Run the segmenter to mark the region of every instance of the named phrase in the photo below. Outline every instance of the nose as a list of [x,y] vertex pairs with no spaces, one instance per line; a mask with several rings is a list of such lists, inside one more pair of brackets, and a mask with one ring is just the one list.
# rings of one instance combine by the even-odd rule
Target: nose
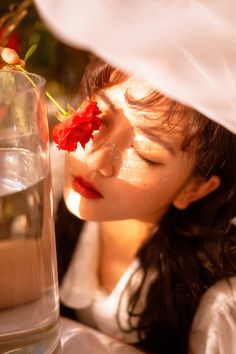
[[86,149],[86,161],[88,168],[92,171],[96,171],[106,177],[111,177],[117,174],[120,167],[122,163],[122,157],[126,149],[130,144],[133,138],[133,127],[124,115],[118,112],[115,120],[113,120],[104,132],[100,132],[90,143],[91,145],[88,144],[88,149]]
[[100,173],[104,176],[107,177],[111,177],[115,174],[116,170],[117,163],[121,156],[120,150],[118,148],[113,142],[109,142],[100,147],[95,149],[93,148],[88,152],[86,157],[86,161],[88,168],[92,171],[96,171]]

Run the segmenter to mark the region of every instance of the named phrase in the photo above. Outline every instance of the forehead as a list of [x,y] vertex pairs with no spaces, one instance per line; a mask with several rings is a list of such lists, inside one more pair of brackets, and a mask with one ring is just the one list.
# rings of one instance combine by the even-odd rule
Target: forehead
[[[134,130],[138,135],[139,139],[143,137],[147,139],[151,143],[157,143],[164,139],[165,141],[173,143],[175,147],[175,150],[182,150],[182,144],[184,140],[184,135],[183,133],[186,127],[186,119],[180,119],[178,115],[175,112],[169,120],[168,106],[170,106],[171,100],[153,90],[152,86],[142,80],[131,77],[124,82],[101,90],[95,98],[99,98],[99,106],[102,111],[106,112],[108,106],[116,117],[123,118],[119,121],[125,125],[125,119],[133,126]],[[154,93],[161,97],[161,102],[159,102],[157,98],[157,103],[151,104],[147,110],[146,105],[142,106],[143,101],[150,93]],[[132,96],[132,103],[131,105],[128,98]],[[127,98],[127,92],[129,97]]]
[[[137,123],[141,121],[143,125],[158,130],[169,132],[174,130],[175,132],[184,131],[188,121],[186,116],[183,115],[183,107],[181,112],[181,109],[177,104],[175,109],[171,109],[172,100],[154,90],[152,86],[144,80],[132,76],[125,81],[119,84],[103,89],[104,96],[102,95],[106,103],[109,103],[115,109],[122,109],[125,115],[137,117]],[[151,103],[146,103],[149,102],[148,96],[150,99]],[[156,93],[156,96],[153,100],[153,98]]]
[[120,85],[120,88],[126,91],[128,90],[130,93],[136,100],[140,100],[147,96],[150,92],[154,91],[153,87],[150,84],[143,80],[132,76],[131,77],[127,79],[124,83]]
[[149,93],[153,91],[153,87],[150,84],[143,80],[132,76],[128,78],[128,79],[121,83],[115,85],[105,90],[108,94],[110,94],[115,98],[116,95],[116,98],[122,101],[122,97],[124,98],[125,94],[129,91],[129,94],[133,96],[133,98],[137,100],[141,100],[146,97]]

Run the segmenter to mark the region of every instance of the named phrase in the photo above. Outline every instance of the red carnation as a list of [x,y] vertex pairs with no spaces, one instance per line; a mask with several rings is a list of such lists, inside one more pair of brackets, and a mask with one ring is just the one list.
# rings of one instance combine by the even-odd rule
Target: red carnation
[[97,116],[101,113],[96,102],[90,100],[88,104],[83,111],[76,112],[72,114],[69,118],[62,122],[57,124],[52,131],[52,139],[56,142],[59,149],[70,151],[76,151],[78,141],[84,149],[85,146],[93,136],[93,132],[100,129],[101,121]]
[[[20,44],[19,35],[16,33],[12,33],[8,38],[4,38],[4,37],[5,30],[2,28],[0,28],[0,42],[1,46],[3,46],[14,50],[18,53],[19,53],[21,49]],[[3,36],[4,40],[3,44],[2,42],[1,44],[2,40],[1,36],[2,38]]]

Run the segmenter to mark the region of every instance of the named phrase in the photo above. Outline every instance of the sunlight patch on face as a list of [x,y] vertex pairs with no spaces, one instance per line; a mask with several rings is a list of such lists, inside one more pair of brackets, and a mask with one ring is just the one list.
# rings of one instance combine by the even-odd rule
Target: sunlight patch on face
[[139,147],[144,150],[154,152],[158,152],[159,150],[163,150],[163,148],[162,148],[149,139],[145,136],[140,133],[136,133],[134,138],[134,142],[133,143],[138,147]]
[[79,206],[81,201],[81,197],[80,194],[76,193],[73,189],[70,188],[65,191],[65,198],[67,207],[71,213],[79,217]]
[[145,167],[145,162],[141,161],[140,160],[140,159],[134,151],[133,148],[128,148],[124,157],[123,155],[123,161],[119,171],[119,173],[117,177],[118,178],[122,180],[127,180],[131,183],[135,185],[140,185],[140,181],[147,177],[147,171]]

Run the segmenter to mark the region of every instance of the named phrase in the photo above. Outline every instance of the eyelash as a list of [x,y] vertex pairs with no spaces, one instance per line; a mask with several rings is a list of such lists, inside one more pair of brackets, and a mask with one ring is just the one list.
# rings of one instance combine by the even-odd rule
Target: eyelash
[[[136,149],[133,147],[132,147],[139,159],[143,161],[149,165],[150,167],[154,167],[158,165],[162,165],[160,163],[152,161],[148,159],[147,159],[138,153]],[[107,125],[107,121],[104,119],[105,120],[101,119],[102,123],[102,125],[108,126]]]
[[138,157],[139,157],[139,159],[143,161],[149,165],[150,167],[154,167],[158,165],[162,165],[160,163],[152,161],[148,159],[147,159],[138,153],[136,149],[134,147],[133,149]]

